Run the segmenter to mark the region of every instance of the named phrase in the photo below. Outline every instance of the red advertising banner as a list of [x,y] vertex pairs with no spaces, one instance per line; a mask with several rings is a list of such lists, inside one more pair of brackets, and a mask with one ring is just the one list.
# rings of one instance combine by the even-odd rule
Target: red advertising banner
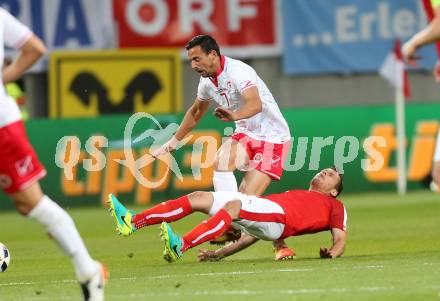
[[249,56],[273,54],[279,54],[279,46],[277,34],[277,0],[114,0],[114,17],[117,24],[117,29],[119,36],[118,44],[120,48],[143,47],[183,47],[189,39],[198,34],[209,34],[216,38],[223,50]]

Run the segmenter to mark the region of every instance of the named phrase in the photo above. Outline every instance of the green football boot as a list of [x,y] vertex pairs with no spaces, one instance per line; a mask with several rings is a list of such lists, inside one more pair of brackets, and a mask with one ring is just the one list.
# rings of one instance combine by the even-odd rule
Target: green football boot
[[116,224],[116,229],[119,234],[125,236],[129,236],[137,229],[133,226],[131,222],[134,215],[135,215],[133,211],[129,210],[119,202],[119,200],[113,195],[109,193],[108,201],[110,208],[111,215],[115,218]]
[[183,253],[181,250],[183,245],[183,242],[181,237],[175,233],[174,233],[168,223],[162,222],[160,229],[161,229],[161,238],[164,242],[165,246],[163,253],[163,258],[169,262],[173,262],[177,260],[182,257]]

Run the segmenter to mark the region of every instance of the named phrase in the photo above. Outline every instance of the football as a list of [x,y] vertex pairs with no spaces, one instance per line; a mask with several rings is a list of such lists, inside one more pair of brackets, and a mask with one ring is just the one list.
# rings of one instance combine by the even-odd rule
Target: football
[[5,272],[9,265],[10,261],[10,254],[8,249],[4,244],[0,243],[0,272]]

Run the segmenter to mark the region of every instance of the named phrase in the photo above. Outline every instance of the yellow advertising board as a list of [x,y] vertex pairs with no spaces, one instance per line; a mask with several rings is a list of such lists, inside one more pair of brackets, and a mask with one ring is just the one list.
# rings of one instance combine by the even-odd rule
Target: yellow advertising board
[[181,59],[179,49],[153,49],[131,50],[99,51],[55,52],[51,53],[50,72],[50,97],[49,116],[53,118],[76,117],[91,117],[106,114],[113,114],[122,113],[127,114],[142,111],[154,114],[179,112],[182,108]]

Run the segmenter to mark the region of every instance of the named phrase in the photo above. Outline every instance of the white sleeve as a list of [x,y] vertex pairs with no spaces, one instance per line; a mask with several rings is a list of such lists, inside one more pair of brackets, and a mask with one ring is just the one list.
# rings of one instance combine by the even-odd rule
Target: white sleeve
[[2,8],[0,8],[0,21],[2,25],[4,40],[4,44],[8,47],[17,49],[21,48],[26,41],[32,36],[32,31],[13,16],[9,12]]
[[197,97],[202,101],[208,101],[212,100],[213,96],[209,93],[210,88],[207,84],[206,81],[203,80],[203,78],[200,78],[199,84],[198,86]]
[[251,67],[245,64],[244,64],[234,72],[232,72],[232,77],[233,83],[236,87],[241,94],[242,92],[249,88],[257,86],[257,75],[254,69]]

